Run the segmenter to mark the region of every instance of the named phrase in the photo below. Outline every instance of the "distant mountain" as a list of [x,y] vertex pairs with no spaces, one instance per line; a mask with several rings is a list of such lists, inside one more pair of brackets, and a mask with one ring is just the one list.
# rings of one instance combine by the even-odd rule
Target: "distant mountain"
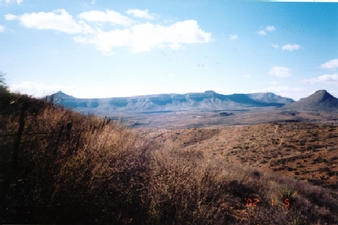
[[293,102],[293,99],[286,98],[270,93],[240,94],[225,95],[219,94],[213,91],[207,91],[203,93],[171,94],[148,95],[131,97],[85,99],[75,98],[60,91],[52,95],[46,97],[48,101],[84,113],[89,113],[103,115],[107,115],[118,112],[149,112],[172,111],[181,111],[194,110],[203,111],[226,110],[237,110],[248,109],[254,107],[281,107],[288,103]]
[[338,99],[333,96],[325,90],[319,90],[317,91],[311,95],[305,98],[303,98],[298,101],[286,105],[282,108],[302,111],[315,111],[338,112]]
[[266,93],[259,93],[249,94],[250,98],[254,99],[254,100],[266,103],[277,102],[275,103],[287,104],[295,101],[291,100],[293,99],[282,97],[280,96],[270,92]]

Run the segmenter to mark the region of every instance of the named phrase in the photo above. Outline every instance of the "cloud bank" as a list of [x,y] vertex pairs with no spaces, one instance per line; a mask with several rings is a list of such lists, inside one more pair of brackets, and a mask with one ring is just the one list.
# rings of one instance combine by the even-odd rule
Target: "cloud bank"
[[20,4],[24,1],[22,0],[0,0],[0,3],[4,2],[4,3],[8,4],[13,3]]
[[[64,9],[59,9],[49,12],[44,12],[26,13],[21,15],[5,14],[5,19],[9,21],[19,21],[21,25],[27,28],[42,30],[52,30],[71,35],[74,41],[78,43],[93,45],[98,50],[107,55],[113,54],[115,48],[124,47],[133,52],[144,52],[156,48],[161,48],[180,49],[185,45],[199,43],[207,43],[211,41],[211,33],[205,31],[200,28],[196,20],[188,20],[178,21],[171,24],[151,23],[143,20],[151,20],[155,18],[146,10],[134,9],[127,10],[125,15],[113,10],[98,11],[98,10],[87,11],[83,12],[76,16],[71,15]],[[132,15],[133,19],[126,15]]]
[[131,10],[127,10],[126,12],[128,15],[132,15],[133,17],[146,19],[150,20],[154,19],[154,16],[149,13],[147,9],[146,10],[134,9],[129,9]]
[[80,13],[78,17],[88,22],[98,22],[105,23],[103,22],[109,23],[113,25],[120,25],[127,26],[131,24],[132,24],[132,20],[128,18],[128,17],[121,14],[120,13],[113,10],[109,10],[103,11],[91,10],[93,11],[88,11]]
[[116,47],[125,47],[129,48],[134,52],[143,52],[148,51],[154,48],[163,48],[167,47],[173,49],[180,49],[184,44],[203,43],[211,42],[211,34],[205,32],[199,28],[197,21],[193,20],[187,20],[181,21],[168,26],[156,25],[150,23],[138,24],[125,29],[116,29],[109,31],[103,31],[99,30],[92,35],[84,36],[78,36],[74,37],[75,42],[94,45],[98,50],[106,54],[111,54],[112,49]]
[[5,19],[9,21],[17,20],[24,26],[28,28],[32,28],[42,30],[54,30],[65,33],[72,34],[82,33],[86,33],[90,31],[90,27],[82,21],[77,22],[65,9],[59,9],[49,12],[28,13],[18,16],[11,14],[6,14]]

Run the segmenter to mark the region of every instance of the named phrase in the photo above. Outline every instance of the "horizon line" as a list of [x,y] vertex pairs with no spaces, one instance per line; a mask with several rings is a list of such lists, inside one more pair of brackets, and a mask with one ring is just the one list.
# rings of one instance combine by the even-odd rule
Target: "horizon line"
[[[136,95],[128,96],[124,96],[116,97],[118,96],[102,97],[83,97],[85,98],[79,97],[75,97],[66,93],[61,90],[58,91],[52,94],[41,97],[42,98],[46,98],[46,97],[54,95],[58,93],[61,93],[74,98],[79,99],[100,99],[119,98],[125,98],[140,97],[147,96],[166,95],[178,95],[193,94],[197,94],[209,92],[213,92],[217,94],[226,95],[245,94],[266,94],[270,93],[284,98],[288,98],[295,101],[295,99],[291,97],[287,97],[279,94],[277,94],[271,91],[263,92],[250,92],[246,93],[242,92],[243,93],[237,93],[225,94],[217,92],[212,90],[208,90],[201,92],[195,92],[175,93],[166,93],[148,94]],[[314,93],[318,91],[325,91],[330,94],[332,94],[331,93],[324,89],[319,89],[312,93]],[[301,99],[300,97],[298,100]],[[307,97],[309,96],[304,96]]]

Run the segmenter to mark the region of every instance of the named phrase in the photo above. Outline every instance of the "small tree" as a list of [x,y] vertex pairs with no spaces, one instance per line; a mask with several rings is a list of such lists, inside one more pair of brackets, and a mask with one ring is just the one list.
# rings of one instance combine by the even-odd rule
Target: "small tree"
[[5,82],[4,76],[5,74],[1,72],[0,73],[0,113],[7,111],[9,104],[12,100],[12,95],[11,95]]
[[5,87],[6,86],[5,83],[5,79],[4,78],[5,74],[4,73],[0,71],[0,85],[1,87]]
[[0,93],[8,93],[7,86],[5,82],[5,77],[4,79],[5,74],[4,73],[0,71]]

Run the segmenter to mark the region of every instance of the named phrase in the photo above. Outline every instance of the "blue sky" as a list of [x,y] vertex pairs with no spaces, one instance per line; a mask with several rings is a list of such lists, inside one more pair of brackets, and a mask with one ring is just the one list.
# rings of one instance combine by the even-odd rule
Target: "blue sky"
[[39,97],[60,90],[77,97],[101,97],[128,96],[148,94],[200,92],[211,90],[226,94],[235,93],[272,92],[296,99],[306,96],[319,89],[326,89],[338,97],[338,3],[237,1],[224,1],[172,0],[168,1],[140,0],[109,1],[105,0],[61,0],[55,1],[33,0],[0,0],[0,68],[11,90]]

